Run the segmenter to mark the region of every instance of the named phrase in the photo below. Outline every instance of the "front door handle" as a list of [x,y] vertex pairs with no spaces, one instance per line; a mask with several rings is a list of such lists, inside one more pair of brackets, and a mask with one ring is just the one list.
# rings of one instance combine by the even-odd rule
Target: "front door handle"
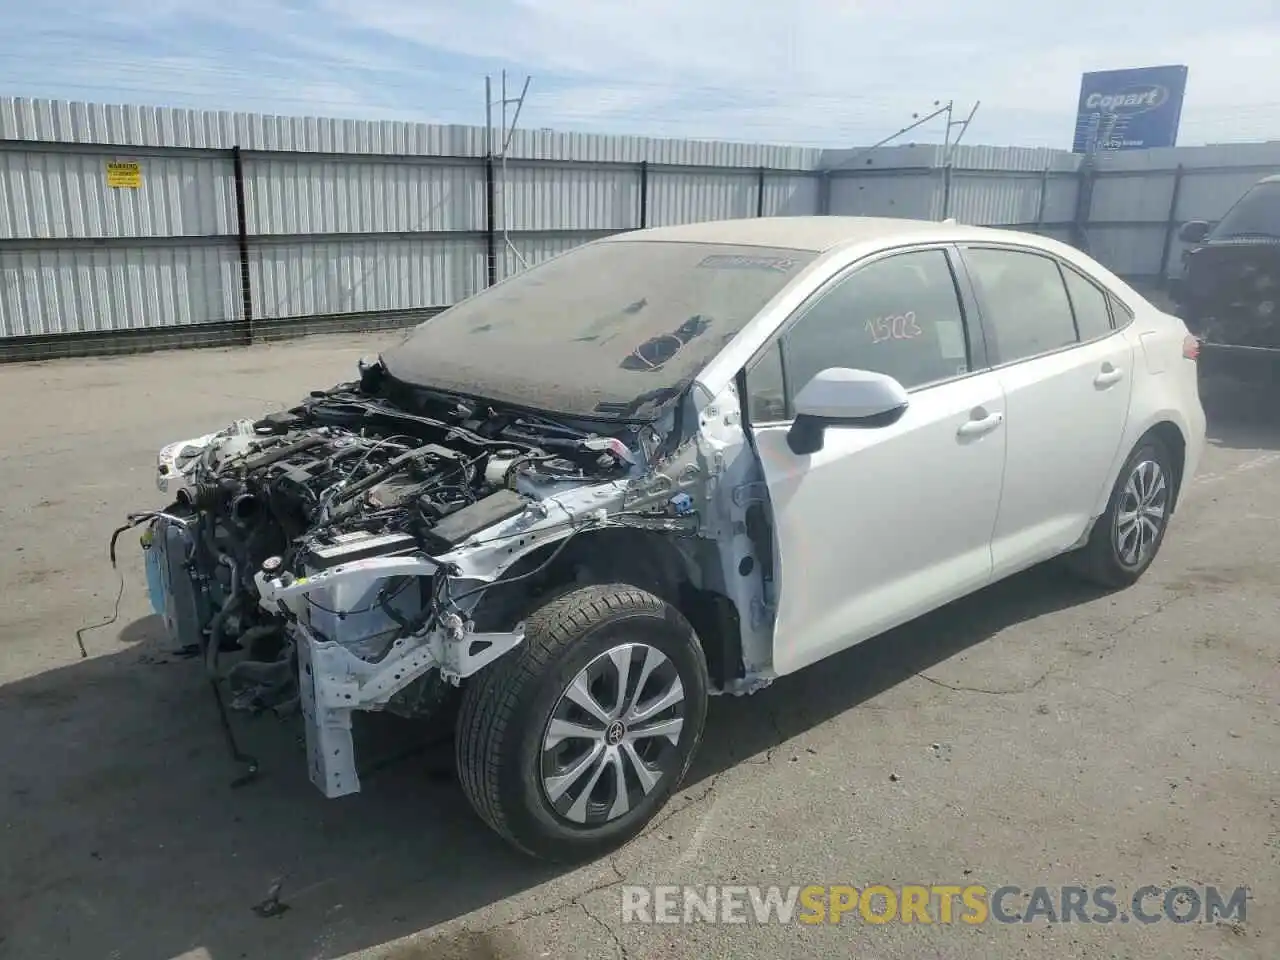
[[1124,376],[1124,371],[1109,364],[1104,364],[1102,369],[1094,379],[1094,385],[1100,388],[1106,388],[1120,381]]
[[976,416],[959,427],[957,435],[962,438],[970,438],[983,435],[990,432],[1000,426],[1003,421],[1003,413],[996,412],[981,416]]

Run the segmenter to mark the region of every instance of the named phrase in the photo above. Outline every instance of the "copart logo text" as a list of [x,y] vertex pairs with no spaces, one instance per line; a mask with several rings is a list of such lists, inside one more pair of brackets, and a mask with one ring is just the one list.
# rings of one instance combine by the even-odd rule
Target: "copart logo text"
[[1161,86],[1150,86],[1110,93],[1093,92],[1086,97],[1085,104],[1086,109],[1112,113],[1138,113],[1157,108],[1164,104],[1169,98],[1168,90]]

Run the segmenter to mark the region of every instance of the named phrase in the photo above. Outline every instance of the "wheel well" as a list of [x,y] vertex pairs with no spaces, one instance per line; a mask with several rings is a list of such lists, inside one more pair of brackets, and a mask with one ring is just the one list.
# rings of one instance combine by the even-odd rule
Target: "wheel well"
[[1172,508],[1176,509],[1180,495],[1185,466],[1186,450],[1186,441],[1180,429],[1173,423],[1169,421],[1162,421],[1151,428],[1146,435],[1159,439],[1170,452],[1173,458],[1174,477],[1173,482],[1173,499]]
[[542,545],[519,559],[485,592],[472,615],[478,631],[506,629],[557,596],[580,587],[610,583],[627,583],[645,590],[673,605],[691,624],[701,643],[713,684],[718,686],[743,675],[740,625],[736,607],[725,594],[707,587],[695,557],[698,542],[690,539],[691,550],[682,550],[670,535],[650,530],[616,527],[607,527],[575,535],[567,545],[563,540]]

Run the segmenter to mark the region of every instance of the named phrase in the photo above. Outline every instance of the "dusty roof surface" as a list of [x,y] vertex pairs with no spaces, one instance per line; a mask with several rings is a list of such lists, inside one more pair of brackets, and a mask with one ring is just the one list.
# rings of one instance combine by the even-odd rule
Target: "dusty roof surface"
[[639,240],[735,244],[822,252],[844,244],[871,241],[887,242],[916,239],[958,240],[968,237],[975,238],[992,233],[986,229],[946,223],[898,218],[825,216],[799,216],[795,217],[769,217],[712,221],[634,231],[614,235],[610,240]]

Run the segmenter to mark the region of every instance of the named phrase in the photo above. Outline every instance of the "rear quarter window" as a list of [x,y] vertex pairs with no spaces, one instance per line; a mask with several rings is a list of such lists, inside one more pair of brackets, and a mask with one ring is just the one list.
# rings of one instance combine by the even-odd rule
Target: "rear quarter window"
[[1109,294],[1109,298],[1113,319],[1114,327],[1118,329],[1122,328],[1132,322],[1135,317],[1133,310],[1123,303],[1113,294]]
[[1108,302],[1108,295],[1091,281],[1070,267],[1063,265],[1062,270],[1075,318],[1080,340],[1085,342],[1106,336],[1113,332],[1111,312]]

